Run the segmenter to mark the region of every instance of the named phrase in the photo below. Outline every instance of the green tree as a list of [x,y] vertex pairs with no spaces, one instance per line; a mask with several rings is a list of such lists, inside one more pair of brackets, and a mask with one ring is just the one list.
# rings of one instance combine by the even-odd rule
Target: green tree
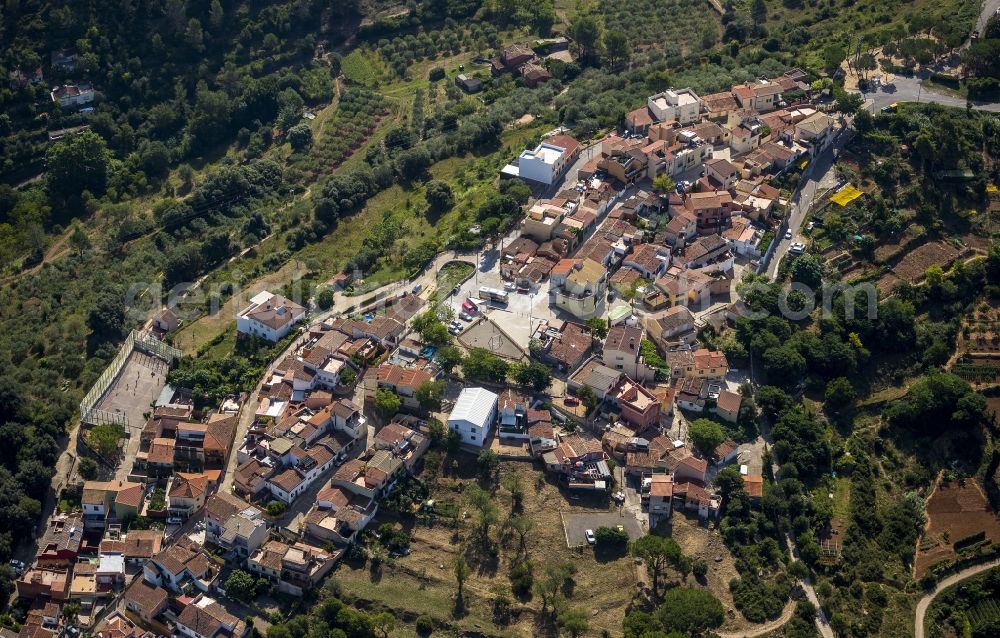
[[580,609],[567,607],[561,610],[557,615],[556,621],[561,630],[573,638],[578,636],[587,631],[589,626],[587,614]]
[[56,199],[60,206],[64,206],[78,199],[85,191],[97,196],[103,195],[107,185],[109,164],[111,155],[103,138],[92,131],[86,131],[81,134],[72,136],[49,146],[46,157],[46,168],[45,183],[47,191]]
[[477,464],[481,479],[491,482],[500,466],[500,456],[492,450],[487,448],[482,450],[479,454],[477,460]]
[[682,555],[681,548],[673,538],[649,534],[633,542],[630,549],[632,556],[643,562],[651,579],[651,585],[654,595],[659,596],[659,590],[660,580],[668,566],[677,563]]
[[847,116],[854,115],[864,104],[864,100],[863,96],[857,93],[852,93],[844,91],[837,96],[834,106],[834,110]]
[[511,495],[511,512],[519,510],[521,506],[524,494],[524,488],[520,473],[512,469],[503,473],[500,480],[501,487]]
[[601,317],[594,317],[589,319],[585,323],[586,327],[595,339],[600,340],[604,340],[609,332],[607,321]]
[[526,538],[530,532],[534,529],[534,521],[531,517],[523,515],[517,515],[509,518],[506,524],[508,528],[514,531],[518,536],[519,542],[518,551],[519,555],[525,554],[526,548]]
[[80,476],[86,480],[92,480],[96,478],[99,466],[96,461],[89,457],[81,457],[77,468]]
[[455,200],[451,187],[447,182],[440,180],[430,180],[425,187],[425,197],[432,211],[440,213],[448,211],[454,206]]
[[463,592],[465,582],[471,573],[471,569],[463,556],[457,555],[453,562],[453,570],[457,586],[456,599],[460,601],[463,599]]
[[371,623],[374,629],[384,638],[389,638],[389,635],[395,630],[397,623],[397,619],[393,614],[387,611],[384,611],[371,616]]
[[391,391],[386,389],[377,389],[374,398],[375,406],[380,415],[384,418],[390,417],[398,413],[402,406],[402,403],[398,395]]
[[827,409],[835,412],[852,406],[856,398],[856,394],[853,386],[847,378],[843,377],[838,377],[828,382],[825,389],[824,396],[824,404]]
[[596,546],[605,549],[627,546],[629,539],[627,532],[618,529],[614,527],[600,526],[594,532]]
[[509,365],[505,360],[483,348],[472,348],[461,364],[464,375],[471,380],[490,381],[500,383],[507,379],[509,369]]
[[422,408],[428,412],[441,410],[442,403],[445,387],[445,383],[442,379],[437,381],[428,381],[422,384],[416,391],[416,397]]
[[511,375],[515,382],[521,385],[531,387],[533,391],[540,392],[546,390],[551,383],[552,375],[550,369],[546,365],[535,362],[530,363],[516,363],[510,366]]
[[819,291],[822,285],[822,263],[819,256],[810,254],[796,257],[791,267],[791,277],[792,281],[801,283],[807,286],[815,293]]
[[656,612],[656,616],[660,621],[665,630],[683,632],[695,636],[703,634],[707,631],[719,627],[724,619],[722,604],[709,591],[681,587],[677,587],[670,590],[665,594],[663,602]]
[[706,458],[710,458],[715,449],[726,440],[726,434],[720,424],[705,418],[700,418],[690,423],[689,428],[689,437],[695,446]]
[[599,400],[594,391],[588,386],[584,385],[577,391],[577,395],[586,408],[589,415],[591,413],[596,409],[599,404]]
[[225,583],[226,594],[245,602],[250,602],[256,597],[256,582],[252,575],[245,571],[237,569],[232,571]]
[[325,311],[331,309],[334,303],[334,295],[333,290],[325,286],[317,295],[316,302],[319,309]]
[[209,23],[213,30],[222,26],[224,18],[224,10],[219,0],[212,0],[209,12]]
[[756,26],[762,24],[767,21],[767,7],[764,0],[753,0],[750,9],[750,16]]
[[605,55],[610,66],[614,67],[628,60],[629,56],[629,45],[627,35],[621,30],[615,29],[607,32],[604,37],[605,47]]
[[108,459],[116,459],[119,452],[119,444],[124,436],[124,430],[121,425],[104,423],[96,426],[88,433],[87,440],[94,448],[98,453]]
[[578,13],[570,22],[568,30],[577,48],[580,60],[585,63],[592,63],[598,59],[602,51],[602,35],[603,27],[597,15],[587,13]]
[[436,354],[436,358],[439,365],[445,373],[450,373],[456,367],[462,364],[463,358],[461,351],[455,345],[447,345],[439,348]]
[[311,128],[306,123],[301,123],[293,126],[287,131],[287,139],[292,148],[296,151],[303,151],[312,145],[313,141],[313,136]]
[[716,476],[715,484],[723,498],[728,500],[732,494],[743,489],[743,481],[742,476],[737,467],[730,465],[720,469]]
[[266,510],[269,516],[274,517],[280,517],[286,510],[286,506],[284,502],[276,500],[271,500],[267,505]]
[[662,194],[668,194],[674,192],[676,188],[676,183],[667,173],[654,178],[652,184],[655,191]]

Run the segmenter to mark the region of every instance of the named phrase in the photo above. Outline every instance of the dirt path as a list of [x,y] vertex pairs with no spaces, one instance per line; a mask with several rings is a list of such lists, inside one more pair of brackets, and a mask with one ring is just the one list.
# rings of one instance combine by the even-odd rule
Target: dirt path
[[939,582],[932,591],[921,598],[917,605],[915,615],[915,638],[924,638],[924,623],[927,610],[935,598],[943,591],[966,579],[993,568],[1000,566],[1000,559],[994,559],[988,562],[963,569]]
[[715,632],[719,638],[753,638],[770,633],[780,628],[790,621],[793,616],[795,608],[795,602],[790,600],[786,605],[781,614],[777,619],[753,627],[744,631],[728,632]]
[[64,248],[71,234],[68,229],[47,249],[41,261],[25,270],[20,272],[6,277],[0,280],[0,285],[5,285],[15,281],[25,276],[38,272],[44,265],[53,261],[63,256],[69,249]]

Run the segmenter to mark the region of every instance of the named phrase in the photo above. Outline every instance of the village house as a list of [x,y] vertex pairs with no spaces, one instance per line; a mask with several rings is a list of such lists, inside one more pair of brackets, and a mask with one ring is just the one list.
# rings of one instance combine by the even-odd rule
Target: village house
[[692,344],[696,340],[695,320],[693,314],[686,306],[679,305],[654,314],[647,314],[644,318],[644,327],[649,338],[660,350],[665,352],[674,346],[680,343]]
[[373,444],[376,449],[386,450],[402,460],[408,471],[413,471],[414,466],[427,450],[430,444],[430,438],[398,422],[394,421],[382,427],[375,435]]
[[202,594],[185,606],[183,610],[177,617],[175,628],[176,633],[187,638],[247,638],[250,634],[252,628],[243,621],[229,614],[218,602]]
[[654,528],[662,521],[670,518],[672,511],[672,504],[674,493],[673,477],[668,474],[653,474],[650,478],[648,511],[650,528]]
[[602,357],[602,361],[605,366],[622,372],[630,378],[640,382],[644,382],[653,378],[656,371],[646,363],[641,351],[641,346],[643,338],[643,331],[640,326],[620,325],[610,329],[604,343]]
[[[702,237],[686,247],[681,258],[688,269],[704,267],[708,265],[717,263],[719,259],[725,259],[729,252],[729,245],[721,236],[716,234]],[[724,264],[719,266],[719,270],[726,270],[732,264]]]
[[619,410],[622,419],[640,431],[646,428],[658,425],[660,417],[660,403],[651,392],[627,376],[622,376],[610,393],[611,399]]
[[76,85],[61,85],[54,87],[50,93],[52,101],[59,104],[61,108],[72,108],[89,105],[93,103],[96,95],[92,85],[88,83]]
[[551,291],[556,306],[561,309],[580,319],[587,319],[597,314],[598,308],[602,306],[607,284],[607,270],[603,265],[591,259],[584,259],[582,263],[567,276],[564,284],[560,287]]
[[748,220],[741,218],[732,218],[731,227],[725,230],[722,234],[723,238],[734,252],[740,255],[750,258],[760,258],[760,245],[763,235],[761,231],[753,227]]
[[654,279],[663,273],[670,262],[670,255],[669,248],[656,244],[647,243],[639,245],[623,259],[622,265],[638,272],[643,278]]
[[209,591],[219,574],[219,568],[201,548],[192,541],[183,536],[174,543],[146,562],[143,568],[143,577],[152,584],[179,594],[188,583],[203,592]]
[[215,470],[211,474],[195,473],[177,473],[169,483],[167,493],[167,509],[170,516],[180,517],[185,519],[197,512],[204,506],[208,491],[216,486],[219,478],[219,471]]
[[749,84],[734,85],[731,90],[741,108],[760,113],[771,111],[778,107],[780,102],[782,89],[779,83],[766,80]]
[[413,409],[419,408],[416,392],[423,384],[434,380],[434,376],[425,370],[405,368],[391,364],[383,364],[375,368],[370,368],[366,371],[362,383],[366,400],[373,400],[377,390],[388,390],[396,394],[400,399],[403,406]]
[[248,569],[275,584],[278,590],[294,596],[300,596],[307,590],[315,586],[336,564],[337,555],[301,542],[290,544],[272,540],[259,549],[248,561]]
[[702,104],[702,101],[694,91],[689,88],[676,90],[670,89],[648,97],[647,102],[647,108],[656,122],[677,122],[684,126],[699,121]]
[[455,79],[455,84],[465,92],[471,94],[476,93],[482,90],[482,83],[480,79],[476,77],[464,74],[459,74]]
[[136,577],[125,591],[123,595],[123,601],[126,609],[134,614],[147,623],[152,621],[167,609],[169,596],[167,591],[161,587],[150,583],[141,577]]
[[722,379],[728,372],[728,362],[724,353],[720,351],[712,351],[705,348],[699,348],[693,352],[693,370],[686,372],[685,376],[692,376],[705,379]]
[[579,156],[579,143],[571,137],[566,135],[556,135],[542,141],[533,149],[522,151],[517,159],[516,163],[507,166],[502,170],[501,175],[507,177],[516,177],[541,184],[550,185],[560,180],[568,169]]
[[59,514],[51,518],[42,536],[38,539],[36,555],[36,563],[41,566],[48,566],[71,565],[76,562],[84,543],[83,535],[84,529],[83,519],[77,515]]
[[709,393],[708,383],[704,379],[685,376],[680,379],[675,387],[676,388],[675,401],[678,407],[686,411],[700,413],[705,410],[706,405]]
[[85,481],[81,501],[85,528],[103,528],[109,523],[121,522],[136,517],[144,501],[145,489],[142,484],[125,481]]
[[601,401],[607,399],[622,376],[622,372],[608,367],[595,357],[588,360],[579,368],[571,374],[567,380],[567,390],[575,393],[584,386],[589,387]]
[[565,372],[577,369],[590,353],[593,343],[593,337],[586,327],[580,324],[571,322],[565,322],[560,330],[550,328],[542,332],[540,340],[543,344],[543,360],[550,364],[555,366],[561,371]]
[[463,388],[448,418],[448,429],[457,433],[463,444],[478,447],[482,447],[491,434],[497,419],[498,395],[483,388]]
[[255,336],[270,342],[276,342],[288,335],[294,325],[304,318],[306,311],[304,307],[284,297],[266,291],[262,291],[250,299],[250,303],[237,317],[237,332],[244,337]]
[[738,393],[727,390],[722,390],[719,394],[716,403],[715,411],[718,416],[728,422],[733,423],[737,422],[742,401],[742,396]]
[[724,442],[718,445],[713,452],[712,457],[713,465],[720,466],[730,463],[739,457],[739,447],[737,443],[731,439],[727,438]]

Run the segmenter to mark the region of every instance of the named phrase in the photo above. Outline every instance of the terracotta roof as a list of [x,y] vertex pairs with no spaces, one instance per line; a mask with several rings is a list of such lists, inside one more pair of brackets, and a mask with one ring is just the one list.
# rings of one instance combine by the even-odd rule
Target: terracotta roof
[[410,387],[415,389],[420,387],[424,383],[433,380],[433,376],[424,370],[403,368],[392,364],[384,364],[377,368],[377,380],[396,387]]
[[126,558],[149,558],[160,552],[163,535],[161,530],[131,530],[126,535],[124,541],[124,554]]
[[295,468],[289,467],[276,475],[269,478],[268,481],[277,486],[286,492],[291,492],[303,482],[304,476],[298,472]]
[[727,439],[714,449],[713,454],[713,458],[717,463],[738,449],[738,444],[731,439]]
[[670,475],[662,474],[654,474],[651,478],[650,495],[668,499],[673,497],[674,489],[673,479]]
[[212,638],[222,625],[235,628],[231,635],[236,636],[241,635],[245,629],[245,623],[230,614],[218,603],[214,602],[202,608],[196,603],[188,604],[178,617],[178,622],[189,628],[198,635]]
[[550,137],[545,140],[545,142],[565,149],[564,154],[570,155],[576,152],[579,148],[580,144],[576,139],[570,136],[562,134],[558,134]]
[[637,326],[621,325],[610,328],[604,343],[604,350],[615,350],[624,351],[631,350],[638,353],[643,336],[643,330]]
[[647,107],[642,107],[626,114],[625,119],[631,124],[633,128],[639,128],[651,125],[654,121],[652,115]]
[[140,577],[135,579],[127,589],[124,595],[126,600],[134,602],[137,606],[145,612],[149,612],[166,603],[168,596],[167,592],[163,588],[149,583],[143,578]]
[[[731,413],[736,413],[739,411],[742,401],[742,397],[740,394],[732,392],[728,390],[722,390],[717,400],[717,407]],[[696,354],[696,363],[697,361],[697,352]]]
[[334,509],[338,509],[347,505],[352,498],[352,494],[343,488],[338,486],[330,486],[326,487],[319,492],[317,496],[317,502],[322,501],[327,501],[331,502]]
[[174,455],[176,440],[165,438],[155,438],[152,442],[148,457],[148,462],[160,465],[172,465],[174,461]]
[[125,482],[120,485],[117,492],[115,500],[115,504],[138,508],[141,504],[145,493],[145,489],[143,485],[136,483]]
[[701,459],[694,456],[687,456],[679,461],[675,467],[675,471],[681,467],[686,467],[703,475],[707,471],[708,463],[703,459]]
[[706,369],[715,368],[728,369],[728,363],[724,353],[720,351],[711,351],[705,348],[700,348],[693,353],[694,359],[694,364],[697,369]]
[[743,480],[744,488],[748,496],[757,498],[762,497],[763,491],[763,478],[759,476],[751,476],[743,475]]
[[593,338],[582,325],[569,322],[564,325],[560,338],[554,338],[547,353],[550,358],[560,363],[570,365],[575,363],[591,349]]
[[527,435],[532,439],[537,438],[554,439],[554,432],[552,423],[547,421],[539,421],[528,426],[527,431]]
[[375,435],[376,440],[388,446],[394,446],[407,438],[411,434],[411,430],[400,424],[393,422],[382,427]]

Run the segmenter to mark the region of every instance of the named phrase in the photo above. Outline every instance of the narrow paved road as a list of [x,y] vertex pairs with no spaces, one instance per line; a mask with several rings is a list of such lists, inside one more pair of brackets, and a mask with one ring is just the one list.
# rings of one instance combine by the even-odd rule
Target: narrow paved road
[[[820,183],[828,172],[833,169],[835,158],[835,151],[843,148],[853,135],[853,130],[846,126],[838,131],[831,144],[814,159],[803,174],[799,187],[792,197],[787,224],[779,228],[780,235],[775,240],[780,242],[767,267],[767,274],[770,279],[775,280],[781,261],[787,253],[792,243],[801,239],[799,235],[802,224],[814,201]],[[783,234],[786,228],[792,232],[792,240],[785,239]]]
[[916,607],[915,620],[915,638],[924,638],[924,625],[926,612],[933,601],[941,592],[966,579],[993,568],[1000,566],[1000,559],[995,559],[991,561],[964,569],[950,576],[939,582],[933,591],[921,598]]

